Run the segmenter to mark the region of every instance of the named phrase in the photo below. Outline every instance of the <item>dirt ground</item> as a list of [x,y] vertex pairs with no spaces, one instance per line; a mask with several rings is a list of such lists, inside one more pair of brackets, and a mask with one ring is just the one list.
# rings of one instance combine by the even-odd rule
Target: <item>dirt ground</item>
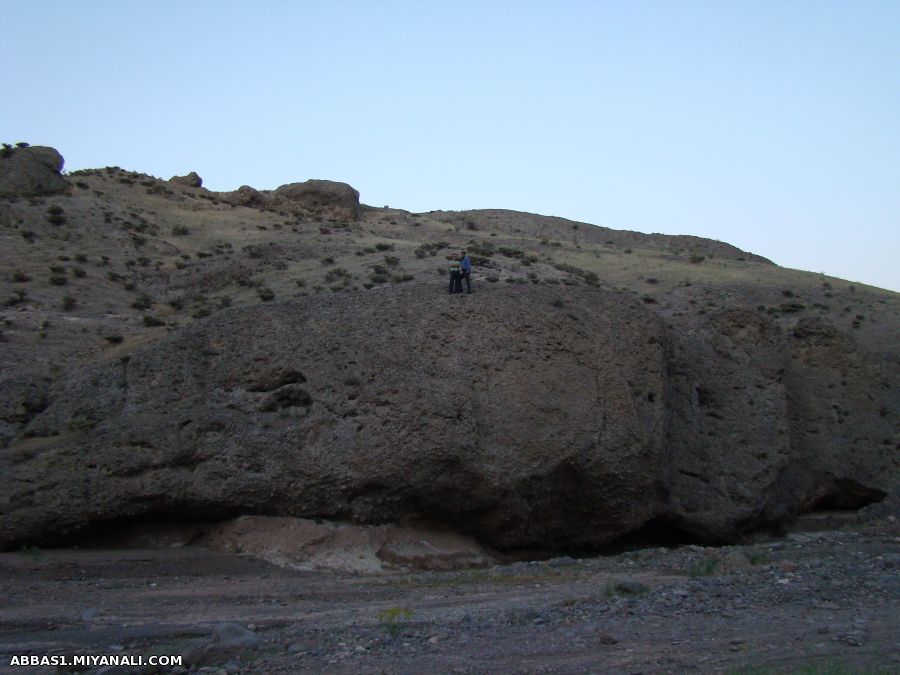
[[[404,571],[367,576],[333,572],[287,570],[262,561],[190,546],[153,550],[30,549],[0,555],[0,672],[68,672],[54,667],[9,668],[13,655],[134,654],[187,654],[197,670],[220,673],[635,673],[900,672],[900,528],[892,518],[835,530],[798,532],[741,546],[646,548],[603,557],[522,562],[482,569],[445,572]],[[217,624],[237,622],[257,645],[240,650],[209,638]],[[135,672],[109,667],[90,672]]]

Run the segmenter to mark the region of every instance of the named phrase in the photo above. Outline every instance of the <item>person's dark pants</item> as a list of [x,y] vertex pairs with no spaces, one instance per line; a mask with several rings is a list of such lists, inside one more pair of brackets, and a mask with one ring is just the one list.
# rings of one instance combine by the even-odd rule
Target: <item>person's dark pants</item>
[[462,288],[460,276],[460,272],[456,271],[451,271],[450,275],[449,294],[458,293],[462,293]]
[[[461,278],[465,281],[466,287],[466,291],[469,295],[471,293],[471,289],[470,276],[471,272],[464,270],[461,273]],[[460,283],[460,292],[462,292],[462,283]]]

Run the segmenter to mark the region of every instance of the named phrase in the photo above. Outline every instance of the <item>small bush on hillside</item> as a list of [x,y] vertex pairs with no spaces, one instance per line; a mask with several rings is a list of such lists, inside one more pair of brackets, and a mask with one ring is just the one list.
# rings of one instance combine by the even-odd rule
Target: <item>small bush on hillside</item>
[[261,300],[267,302],[273,300],[275,297],[275,293],[271,289],[266,286],[260,286],[257,290],[259,296]]
[[47,210],[47,220],[52,224],[58,226],[66,222],[66,218],[62,207],[55,205],[51,205]]
[[49,280],[52,285],[57,285],[59,286],[66,285],[69,279],[63,274],[52,274],[49,279]]
[[163,321],[157,317],[152,315],[145,315],[143,318],[143,325],[146,327],[155,327],[164,325]]
[[172,234],[175,236],[185,236],[191,233],[186,226],[182,225],[177,225],[172,228]]
[[25,291],[21,290],[17,290],[5,301],[5,306],[9,307],[14,306],[23,302],[27,299],[27,295]]
[[694,254],[695,255],[691,255],[690,259],[689,259],[692,264],[697,264],[701,263],[705,260],[705,256]]
[[381,243],[377,243],[374,248],[378,251],[394,251],[394,244]]
[[77,304],[76,298],[70,295],[65,295],[62,301],[62,309],[66,311],[72,310]]
[[12,273],[11,278],[13,282],[20,283],[24,283],[30,281],[31,277],[24,272],[17,270]]

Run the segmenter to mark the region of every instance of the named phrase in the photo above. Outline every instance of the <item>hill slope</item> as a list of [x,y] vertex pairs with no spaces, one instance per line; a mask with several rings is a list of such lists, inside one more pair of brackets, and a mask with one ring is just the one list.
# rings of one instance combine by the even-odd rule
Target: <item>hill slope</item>
[[[717,541],[821,506],[859,507],[896,494],[899,444],[898,294],[777,266],[723,243],[686,236],[645,235],[511,211],[413,213],[358,205],[358,193],[341,184],[315,180],[262,193],[246,186],[232,193],[208,192],[190,177],[167,181],[113,167],[59,176],[45,149],[19,148],[0,160],[0,171],[34,171],[30,181],[12,181],[0,204],[4,306],[0,385],[1,547],[57,539],[89,524],[129,517],[183,513],[212,518],[254,513],[391,522],[423,522],[468,533],[498,547],[593,548],[646,526],[662,524]],[[476,263],[473,296],[447,296],[444,256],[466,246]]]

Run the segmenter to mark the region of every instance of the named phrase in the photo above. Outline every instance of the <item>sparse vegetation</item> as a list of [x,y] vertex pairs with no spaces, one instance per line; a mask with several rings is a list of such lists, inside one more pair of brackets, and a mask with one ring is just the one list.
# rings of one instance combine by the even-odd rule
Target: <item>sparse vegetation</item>
[[413,616],[413,611],[407,608],[397,607],[392,607],[378,612],[377,617],[379,622],[392,639],[396,639],[400,634],[404,626],[403,621],[407,620]]
[[50,205],[47,210],[47,221],[56,226],[60,226],[66,222],[66,217],[64,214],[64,210],[59,205]]
[[692,565],[687,571],[687,576],[692,577],[703,577],[712,575],[718,566],[719,561],[716,558],[708,557]]

